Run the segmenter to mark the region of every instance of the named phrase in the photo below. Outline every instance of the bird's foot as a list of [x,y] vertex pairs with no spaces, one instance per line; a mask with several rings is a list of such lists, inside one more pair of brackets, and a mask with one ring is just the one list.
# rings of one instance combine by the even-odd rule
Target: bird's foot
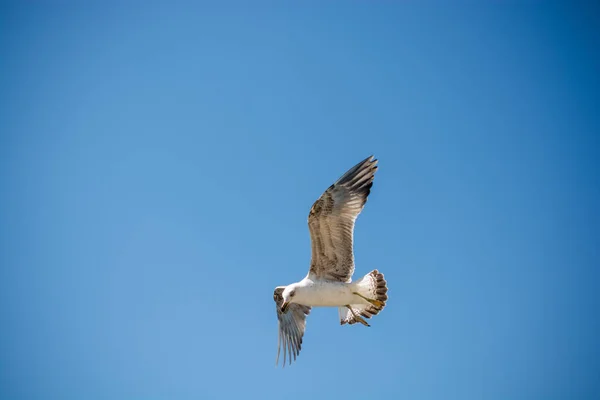
[[361,317],[361,316],[354,312],[350,305],[346,305],[346,306],[350,311],[356,321],[359,322],[365,326],[370,327],[370,326],[366,321],[366,320]]
[[382,301],[374,299],[371,299],[364,296],[357,292],[354,292],[352,293],[360,297],[370,303],[376,307],[380,309],[384,307],[385,303]]

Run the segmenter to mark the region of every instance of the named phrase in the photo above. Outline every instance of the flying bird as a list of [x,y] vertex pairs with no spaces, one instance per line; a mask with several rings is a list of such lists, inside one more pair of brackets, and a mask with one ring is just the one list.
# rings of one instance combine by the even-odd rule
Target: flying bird
[[382,273],[374,270],[353,283],[352,276],[354,272],[353,236],[355,220],[364,207],[373,184],[374,175],[377,169],[377,160],[370,156],[353,167],[327,189],[313,205],[309,213],[308,222],[311,240],[312,256],[308,275],[299,282],[274,288],[274,297],[278,320],[278,347],[276,365],[279,364],[280,354],[283,350],[283,366],[288,358],[290,364],[299,354],[306,325],[306,319],[313,307],[338,307],[339,316],[341,325],[360,323],[366,326],[370,326],[365,319],[377,314],[385,307],[387,296],[387,284]]

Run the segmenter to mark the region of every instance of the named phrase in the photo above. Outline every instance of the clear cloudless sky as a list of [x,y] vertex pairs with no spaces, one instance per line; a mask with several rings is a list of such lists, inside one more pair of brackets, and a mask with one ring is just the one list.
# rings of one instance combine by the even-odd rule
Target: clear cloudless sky
[[[600,393],[599,253],[600,243],[600,11],[592,2],[466,2],[456,5],[361,1],[303,2],[190,4],[51,2],[3,3],[0,7],[0,398],[5,399],[322,399],[599,399]],[[317,309],[310,315],[301,356],[291,367],[275,368],[277,325],[272,295],[274,287],[303,279],[310,263],[310,244],[306,220],[311,205],[336,178],[371,153],[381,161],[371,196],[357,223],[355,238],[357,276],[376,268],[386,274],[390,299],[384,312],[370,320],[372,327],[340,326],[336,309]]]

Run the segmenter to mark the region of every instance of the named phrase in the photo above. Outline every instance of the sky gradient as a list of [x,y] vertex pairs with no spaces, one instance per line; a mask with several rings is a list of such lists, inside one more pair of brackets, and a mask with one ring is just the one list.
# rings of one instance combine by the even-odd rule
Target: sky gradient
[[[573,2],[495,2],[449,7],[349,1],[203,5],[191,6],[42,5],[1,4],[0,8],[0,397],[4,399],[186,399],[211,398],[316,399],[342,395],[347,399],[386,398],[421,399],[596,399],[600,397],[599,295],[600,197],[600,13],[597,6]],[[275,369],[277,325],[272,295],[274,287],[301,280],[309,270],[310,244],[306,219],[311,205],[342,173],[372,153],[380,162],[370,198],[355,227],[356,276],[378,268],[388,280],[389,301],[385,310],[364,326],[339,326],[336,309],[316,309],[310,315],[301,356],[291,368]]]

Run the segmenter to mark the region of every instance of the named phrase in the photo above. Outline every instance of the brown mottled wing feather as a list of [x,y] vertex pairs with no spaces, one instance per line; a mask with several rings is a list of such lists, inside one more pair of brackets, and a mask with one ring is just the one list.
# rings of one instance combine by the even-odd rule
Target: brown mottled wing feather
[[306,316],[310,313],[311,307],[306,306],[294,303],[290,304],[285,314],[281,312],[281,308],[283,301],[282,293],[286,287],[277,287],[274,292],[274,298],[276,305],[278,320],[278,347],[276,363],[278,365],[280,353],[283,347],[283,366],[285,366],[286,358],[289,359],[289,365],[292,361],[292,355],[295,362],[300,351],[306,324]]
[[320,279],[327,279],[345,282],[350,282],[354,271],[353,234],[355,221],[365,204],[373,183],[374,175],[377,169],[377,160],[370,156],[346,172],[340,179],[327,189],[311,208],[308,219],[312,249],[312,258],[309,274]]

